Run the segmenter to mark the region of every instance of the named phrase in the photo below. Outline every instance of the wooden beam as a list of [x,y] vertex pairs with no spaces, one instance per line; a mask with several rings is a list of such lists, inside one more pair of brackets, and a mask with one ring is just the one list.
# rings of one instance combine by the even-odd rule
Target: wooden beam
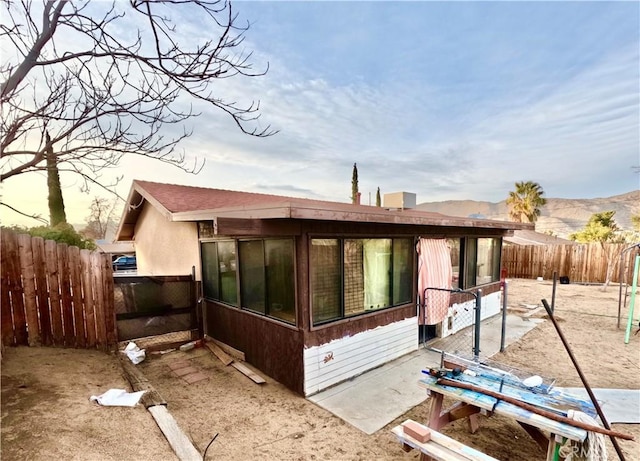
[[125,375],[131,386],[134,391],[146,391],[141,398],[141,402],[151,414],[160,429],[178,458],[182,461],[202,461],[202,456],[197,450],[189,439],[180,428],[175,420],[166,407],[167,403],[164,399],[155,389],[141,371],[138,369],[124,357],[120,357],[120,362]]
[[233,362],[233,358],[232,358],[227,354],[218,346],[212,342],[205,342],[205,346],[217,357],[222,361],[225,366],[227,366]]
[[263,378],[243,364],[238,362],[235,362],[230,365],[235,368],[253,381],[258,384],[263,384],[266,382]]
[[212,338],[208,336],[205,336],[205,340],[211,340],[224,351],[232,357],[237,360],[242,361],[246,361],[244,352],[238,350],[218,340]]
[[180,428],[174,418],[168,411],[166,407],[162,405],[158,405],[148,408],[148,409],[178,458],[182,461],[200,461],[203,459],[201,454],[197,450],[189,439]]
[[163,405],[167,405],[167,402],[151,384],[148,380],[128,359],[123,356],[119,359],[126,378],[134,391],[146,391],[141,398],[141,403],[148,409],[153,406]]

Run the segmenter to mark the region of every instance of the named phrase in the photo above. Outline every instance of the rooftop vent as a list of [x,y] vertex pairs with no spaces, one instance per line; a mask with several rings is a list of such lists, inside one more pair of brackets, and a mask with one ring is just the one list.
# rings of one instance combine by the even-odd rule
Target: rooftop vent
[[393,193],[384,194],[383,199],[383,207],[391,209],[408,209],[415,208],[416,204],[416,194],[407,192],[397,192]]

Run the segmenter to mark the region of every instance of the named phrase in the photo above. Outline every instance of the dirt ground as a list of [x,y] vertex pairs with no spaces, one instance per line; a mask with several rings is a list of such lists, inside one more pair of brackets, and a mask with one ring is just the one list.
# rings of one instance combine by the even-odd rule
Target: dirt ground
[[[254,459],[297,460],[399,460],[419,459],[417,452],[404,453],[389,429],[407,418],[425,422],[430,401],[417,406],[375,434],[369,436],[268,378],[266,384],[258,386],[232,367],[226,367],[205,348],[151,356],[138,367],[168,403],[168,409],[202,454],[210,443],[205,458],[233,461]],[[6,460],[177,460],[149,412],[140,405],[134,408],[102,407],[89,401],[90,395],[98,395],[111,388],[129,389],[116,357],[105,353],[82,350],[20,347],[4,349],[1,374],[1,459]],[[629,345],[624,345],[624,330],[617,330],[618,287],[610,287],[604,293],[600,286],[558,285],[555,314],[591,387],[640,389],[640,335],[632,336]],[[551,323],[547,320],[493,359],[502,363],[548,377],[555,377],[557,386],[580,387],[581,383]],[[480,431],[469,434],[463,421],[450,424],[443,432],[498,459],[523,461],[544,459],[545,454],[515,422],[499,417],[481,417]],[[508,305],[514,309],[526,304],[539,304],[541,298],[551,299],[550,282],[512,280],[509,286]],[[170,372],[169,363],[186,358],[208,378],[190,385]],[[637,441],[619,441],[628,461],[640,461],[640,425],[614,424],[613,429],[634,435]],[[609,442],[609,460],[618,459]]]

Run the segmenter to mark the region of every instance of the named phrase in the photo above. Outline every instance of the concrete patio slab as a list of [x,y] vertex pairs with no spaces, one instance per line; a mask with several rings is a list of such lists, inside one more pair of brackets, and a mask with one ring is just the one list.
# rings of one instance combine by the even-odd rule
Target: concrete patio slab
[[[373,434],[409,410],[427,399],[426,391],[418,386],[418,382],[423,375],[422,370],[440,365],[440,354],[432,350],[430,342],[427,349],[423,345],[417,350],[375,369],[309,397],[308,399],[366,433]],[[502,324],[502,319],[499,315],[483,321],[481,329],[480,357],[489,357],[500,351],[500,343]],[[523,318],[509,313],[506,318],[505,346],[519,339],[544,319]],[[469,334],[466,330],[451,336]],[[445,345],[442,339],[439,346]]]

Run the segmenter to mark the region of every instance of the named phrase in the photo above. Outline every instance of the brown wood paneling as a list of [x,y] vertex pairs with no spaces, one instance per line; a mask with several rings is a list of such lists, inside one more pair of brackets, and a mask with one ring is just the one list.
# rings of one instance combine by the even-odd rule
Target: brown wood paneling
[[241,310],[204,300],[204,307],[206,311],[206,331],[207,335],[243,352],[248,362],[262,372],[276,380],[295,392],[303,395],[303,336],[301,331]]
[[392,308],[382,310],[373,314],[366,314],[361,316],[349,318],[326,325],[305,333],[305,347],[312,347],[327,343],[332,340],[354,335],[361,332],[370,330],[382,325],[386,325],[412,317],[416,316],[416,309],[414,304],[403,307]]
[[238,237],[247,236],[290,235],[299,235],[301,226],[299,221],[286,219],[272,220],[248,219],[226,218],[217,218],[214,222],[214,235],[226,235]]
[[78,270],[72,266],[68,252],[72,248],[63,243],[58,245],[58,268],[60,275],[61,282],[60,284],[62,304],[62,319],[64,327],[64,331],[65,345],[69,347],[75,346],[75,338],[76,334],[74,325],[73,310],[73,300],[71,290],[71,271]]
[[[10,341],[3,336],[3,343],[14,345],[28,345],[26,314],[25,315],[24,292],[22,282],[19,252],[18,235],[12,232],[4,231],[1,232],[2,246],[1,256],[2,260],[1,264],[3,283],[2,291],[3,313],[3,326],[5,321],[12,322],[11,328],[12,332]],[[10,297],[10,304],[4,305],[6,301],[6,297]],[[5,312],[9,313],[5,318]]]

